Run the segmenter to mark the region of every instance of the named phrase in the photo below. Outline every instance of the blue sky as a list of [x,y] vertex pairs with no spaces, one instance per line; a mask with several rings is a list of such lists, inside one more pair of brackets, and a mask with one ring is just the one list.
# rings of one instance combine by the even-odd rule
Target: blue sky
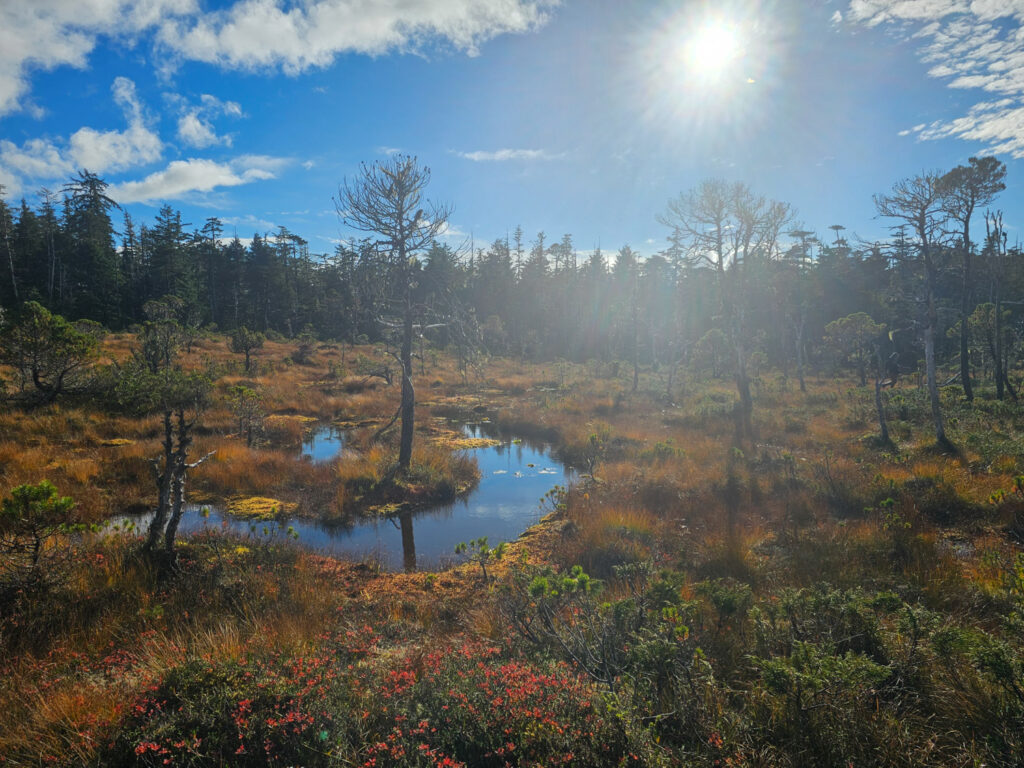
[[308,239],[313,252],[329,251],[343,237],[331,200],[343,178],[396,150],[414,154],[432,169],[431,197],[455,205],[448,237],[457,246],[472,234],[479,247],[521,225],[529,241],[542,229],[552,240],[570,232],[578,249],[632,247],[649,254],[663,247],[666,231],[655,219],[670,198],[713,175],[744,181],[760,194],[793,204],[803,225],[829,237],[827,226],[838,223],[868,239],[885,236],[885,222],[876,219],[871,194],[885,192],[900,178],[965,162],[971,155],[994,153],[1008,164],[1008,188],[999,201],[1011,226],[1024,201],[1024,5],[1021,0],[721,0],[712,3],[639,0],[190,0],[6,0],[0,3],[0,180],[12,200],[61,185],[80,166],[98,173],[137,221],[151,221],[162,202],[171,203],[196,227],[213,214],[244,239],[283,225]]

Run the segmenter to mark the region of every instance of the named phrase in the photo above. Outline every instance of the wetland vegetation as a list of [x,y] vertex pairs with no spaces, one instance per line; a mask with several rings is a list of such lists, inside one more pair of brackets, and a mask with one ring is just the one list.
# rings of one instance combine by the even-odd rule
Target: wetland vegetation
[[[494,359],[467,383],[452,358],[439,353],[426,375],[439,383],[424,401],[412,477],[401,488],[413,498],[433,498],[437,487],[477,481],[472,452],[450,451],[452,413],[471,413],[485,396],[494,422],[542,435],[586,468],[538,506],[542,519],[482,570],[476,560],[442,570],[390,573],[376,559],[333,558],[300,546],[286,535],[266,537],[214,526],[182,535],[173,573],[138,556],[139,538],[80,530],[55,534],[42,548],[47,574],[5,598],[2,750],[8,764],[346,764],[388,765],[621,764],[805,764],[809,754],[827,764],[1013,764],[1019,754],[1021,557],[1013,534],[1020,522],[1020,415],[985,392],[969,407],[954,389],[944,390],[960,455],[933,450],[926,390],[904,385],[889,400],[900,443],[880,448],[871,437],[873,391],[853,379],[809,376],[806,393],[775,372],[756,380],[755,440],[738,444],[730,388],[723,380],[685,377],[676,403],[665,402],[657,375],[645,370],[635,394],[628,378],[595,376],[592,366],[569,363],[535,366]],[[392,460],[388,443],[364,443],[372,427],[347,427],[356,454],[317,464],[300,456],[310,426],[334,418],[352,424],[386,416],[396,394],[382,382],[340,396],[324,384],[340,346],[319,344],[308,367],[288,364],[293,342],[268,342],[257,357],[262,375],[244,380],[261,388],[269,405],[266,432],[248,447],[227,405],[205,410],[196,453],[217,452],[190,475],[190,502],[220,504],[243,494],[260,495],[298,516],[388,514],[376,488]],[[10,488],[46,476],[76,502],[69,522],[99,523],[123,509],[153,504],[148,458],[160,452],[156,419],[113,417],[85,403],[4,415],[3,472]],[[223,366],[222,392],[239,381],[224,337],[200,338],[190,359]],[[130,346],[130,337],[112,335],[103,342],[111,357]]]
[[[187,239],[168,208],[142,242],[114,250],[102,182],[84,173],[71,187],[60,253],[84,280],[94,278],[82,256],[105,251],[118,294],[99,316],[84,283],[49,296],[23,253],[46,228],[22,210],[11,252],[12,284],[45,301],[3,299],[4,410],[0,417],[0,765],[505,766],[1015,766],[1024,762],[1024,415],[1018,402],[1020,321],[1021,253],[1008,248],[1000,215],[988,214],[985,245],[947,236],[956,210],[925,209],[929,227],[861,248],[788,229],[792,212],[736,186],[710,181],[673,201],[663,219],[673,229],[674,249],[642,260],[624,247],[609,270],[599,251],[579,265],[569,239],[549,245],[541,234],[525,259],[520,235],[463,258],[431,239],[395,259],[372,242],[340,247],[334,259],[316,263],[300,239],[286,232],[242,246],[199,233]],[[896,216],[930,183],[947,200],[953,181],[927,177],[897,187],[878,206]],[[425,227],[418,212],[394,232]],[[166,284],[186,296],[156,294]]]

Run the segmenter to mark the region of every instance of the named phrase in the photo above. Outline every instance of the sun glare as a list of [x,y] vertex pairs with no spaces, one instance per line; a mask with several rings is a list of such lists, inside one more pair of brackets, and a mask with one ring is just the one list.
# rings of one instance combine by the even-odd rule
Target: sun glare
[[739,56],[741,51],[740,39],[734,27],[721,22],[708,22],[693,33],[686,46],[686,60],[691,73],[707,79],[717,79],[726,73]]

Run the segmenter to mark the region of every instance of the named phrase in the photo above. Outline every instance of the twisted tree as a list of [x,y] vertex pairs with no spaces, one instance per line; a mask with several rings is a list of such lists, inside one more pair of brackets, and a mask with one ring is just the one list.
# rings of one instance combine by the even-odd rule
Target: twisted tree
[[939,322],[938,309],[939,251],[943,248],[948,214],[944,208],[943,186],[938,174],[931,172],[897,182],[889,195],[875,195],[875,204],[880,215],[899,220],[912,231],[912,239],[907,243],[906,254],[901,250],[899,256],[921,267],[923,274],[924,325],[923,330],[927,382],[937,445],[944,449],[952,449],[952,445],[946,434],[938,387],[935,342]]
[[416,255],[425,250],[444,229],[451,212],[451,206],[434,203],[424,198],[424,191],[430,180],[430,168],[420,165],[414,156],[396,155],[384,160],[369,164],[363,163],[354,178],[344,180],[335,199],[336,209],[343,224],[350,229],[379,236],[373,245],[379,258],[386,266],[393,292],[390,317],[382,317],[383,322],[399,331],[399,358],[402,374],[402,390],[400,408],[401,428],[399,468],[406,471],[411,463],[415,412],[412,360],[415,318],[414,290],[420,269]]

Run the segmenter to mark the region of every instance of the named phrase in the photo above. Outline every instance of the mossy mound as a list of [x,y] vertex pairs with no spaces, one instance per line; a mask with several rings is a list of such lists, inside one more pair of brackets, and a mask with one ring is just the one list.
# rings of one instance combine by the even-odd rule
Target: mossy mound
[[297,508],[297,503],[283,502],[275,499],[264,497],[246,497],[229,500],[226,511],[233,516],[249,519],[264,520],[272,520],[293,514]]
[[443,439],[439,442],[443,445],[453,450],[463,450],[489,447],[499,445],[501,441],[490,438],[471,438],[465,437],[461,438]]
[[270,424],[279,423],[297,422],[305,425],[315,423],[319,421],[316,417],[297,414],[272,414],[266,417],[266,422]]

